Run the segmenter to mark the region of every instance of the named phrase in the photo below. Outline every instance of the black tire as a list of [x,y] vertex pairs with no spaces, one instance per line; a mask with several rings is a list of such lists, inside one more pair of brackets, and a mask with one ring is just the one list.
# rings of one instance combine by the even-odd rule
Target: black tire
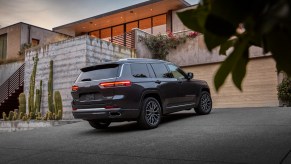
[[105,121],[88,121],[91,126],[96,129],[105,129],[109,127],[107,126],[109,126],[111,122]]
[[210,113],[212,109],[212,101],[211,97],[209,93],[205,91],[204,90],[201,94],[198,106],[195,108],[194,109],[197,114],[201,115],[205,115]]
[[158,101],[154,98],[153,97],[149,97],[145,99],[144,99],[142,104],[140,116],[138,120],[138,123],[141,128],[146,129],[152,129],[158,127],[159,124],[161,120],[161,106]]

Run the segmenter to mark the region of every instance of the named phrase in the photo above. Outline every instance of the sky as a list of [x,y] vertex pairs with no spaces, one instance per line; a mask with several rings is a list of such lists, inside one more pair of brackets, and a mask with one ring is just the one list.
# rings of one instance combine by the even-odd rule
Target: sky
[[[147,0],[0,0],[0,28],[1,28],[20,22],[22,22],[34,25],[51,30],[52,28],[76,21],[94,16],[114,10],[129,6],[146,1]],[[187,0],[188,3],[192,4],[196,4],[199,0]]]

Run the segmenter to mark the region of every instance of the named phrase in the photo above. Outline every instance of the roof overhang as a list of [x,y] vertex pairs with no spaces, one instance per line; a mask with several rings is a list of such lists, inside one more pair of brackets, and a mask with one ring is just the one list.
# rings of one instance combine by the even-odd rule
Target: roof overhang
[[176,10],[190,6],[190,4],[184,0],[151,0],[144,2],[127,7],[116,10],[106,13],[85,19],[64,25],[57,27],[53,28],[53,31],[62,31],[66,30],[70,31],[74,31],[75,35],[79,35],[79,34],[88,32],[104,28],[118,25],[153,16],[161,14],[166,13],[170,10]]

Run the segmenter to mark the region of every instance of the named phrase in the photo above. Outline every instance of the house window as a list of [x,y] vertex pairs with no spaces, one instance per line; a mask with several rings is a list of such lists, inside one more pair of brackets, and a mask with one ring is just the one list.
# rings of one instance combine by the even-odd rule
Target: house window
[[6,59],[7,53],[7,34],[2,34],[4,35],[0,35],[0,59]]
[[153,34],[155,35],[160,34],[158,33],[165,34],[166,32],[166,14],[162,14],[164,15],[161,15],[153,17]]
[[40,40],[32,38],[32,39],[31,43],[33,47],[39,45],[40,41]]
[[126,26],[126,32],[128,32],[135,28],[138,28],[138,21],[134,21],[136,22],[127,23]]
[[108,41],[110,41],[111,37],[111,28],[105,28],[107,29],[102,29],[101,32],[101,39]]
[[123,34],[124,32],[124,26],[122,25],[118,25],[120,26],[113,27],[113,36],[118,36]]
[[147,18],[147,19],[140,20],[139,23],[139,28],[146,32],[151,33],[151,26],[152,28],[151,18]]
[[90,31],[90,36],[93,37],[100,38],[100,30],[95,31],[91,32]]

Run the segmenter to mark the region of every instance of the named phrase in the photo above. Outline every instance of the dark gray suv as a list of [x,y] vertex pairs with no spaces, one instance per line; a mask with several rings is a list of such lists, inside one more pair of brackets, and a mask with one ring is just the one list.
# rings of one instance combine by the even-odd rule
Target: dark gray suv
[[91,126],[98,129],[107,128],[111,122],[128,121],[137,121],[142,128],[147,129],[156,128],[159,124],[161,120],[161,116],[167,114],[183,110],[188,110],[194,108],[195,112],[202,115],[210,113],[212,108],[212,101],[209,88],[205,81],[197,80],[192,80],[194,74],[190,73],[186,73],[178,67],[172,63],[160,60],[148,59],[123,59],[118,61],[82,68],[81,73],[72,87],[72,92],[73,102],[72,100],[73,115],[75,118],[87,120]]

